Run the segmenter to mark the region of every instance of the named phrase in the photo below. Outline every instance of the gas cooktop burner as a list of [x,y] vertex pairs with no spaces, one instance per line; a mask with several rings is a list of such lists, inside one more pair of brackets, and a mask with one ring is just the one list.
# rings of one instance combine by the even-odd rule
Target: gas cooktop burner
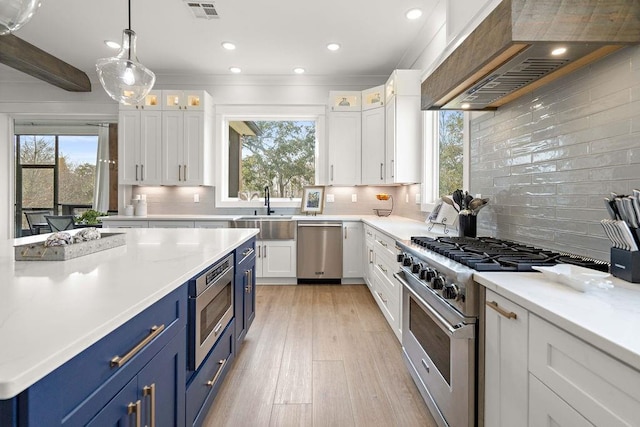
[[574,255],[564,254],[534,247],[511,241],[487,237],[445,237],[435,238],[415,236],[411,238],[411,242],[479,271],[533,271],[532,266],[551,266],[561,263],[571,264],[602,271],[608,271],[608,266],[605,262],[586,258]]

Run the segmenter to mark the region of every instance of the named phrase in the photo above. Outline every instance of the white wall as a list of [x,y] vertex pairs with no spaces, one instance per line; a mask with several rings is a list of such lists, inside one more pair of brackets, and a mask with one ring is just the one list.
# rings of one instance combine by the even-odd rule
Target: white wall
[[13,144],[13,131],[7,114],[0,114],[0,165],[7,165],[7,167],[0,167],[0,184],[0,241],[12,237],[13,227],[13,204],[14,196],[13,191],[14,187],[13,183],[14,179]]

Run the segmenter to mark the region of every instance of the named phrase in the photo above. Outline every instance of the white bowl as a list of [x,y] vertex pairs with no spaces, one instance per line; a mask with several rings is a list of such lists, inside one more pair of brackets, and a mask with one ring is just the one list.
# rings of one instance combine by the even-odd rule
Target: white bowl
[[583,292],[594,289],[608,289],[613,287],[612,281],[604,280],[612,275],[608,273],[569,264],[558,264],[552,267],[533,266],[532,269],[542,272],[544,276],[551,280],[571,287],[579,291]]

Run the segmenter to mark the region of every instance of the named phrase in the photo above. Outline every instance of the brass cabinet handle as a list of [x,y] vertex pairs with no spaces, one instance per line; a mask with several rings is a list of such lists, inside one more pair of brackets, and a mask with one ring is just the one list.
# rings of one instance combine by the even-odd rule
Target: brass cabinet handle
[[216,382],[221,374],[227,362],[227,359],[221,359],[223,360],[219,360],[218,364],[220,365],[214,377],[206,383],[207,386],[212,387],[213,387]]
[[110,361],[110,367],[120,367],[142,350],[145,346],[161,333],[164,329],[165,325],[163,324],[159,326],[153,326],[150,330],[150,334],[146,337],[135,346],[126,354],[123,356],[117,356],[113,357]]
[[383,246],[383,247],[387,247],[388,246],[386,242],[379,240],[377,240],[379,244]]
[[486,305],[496,311],[503,316],[509,319],[517,319],[517,314],[513,312],[508,311],[499,306],[497,302],[493,301],[488,301],[487,300]]
[[178,180],[181,181],[182,167],[182,165],[178,165],[179,167]]
[[380,264],[378,264],[378,267],[385,273],[387,273],[387,270]]
[[383,171],[384,165],[383,163],[380,163],[380,180],[383,180],[384,179],[383,175]]
[[135,166],[135,181],[138,181],[138,169],[139,165],[137,163]]
[[386,304],[387,302],[387,300],[386,300],[381,292],[377,292],[380,297],[382,301],[382,302]]
[[149,427],[155,427],[156,423],[155,421],[156,409],[155,382],[149,386],[145,386],[143,389],[143,396],[149,396],[150,400],[149,410],[150,414],[149,419]]
[[369,263],[372,264],[373,264],[373,250],[371,249],[369,249]]
[[129,403],[127,407],[127,414],[130,415],[134,413],[136,414],[135,417],[136,421],[134,426],[139,427],[141,426],[141,400],[137,400],[137,402],[133,403],[134,402]]
[[258,258],[262,257],[261,256],[261,247],[259,244],[257,247],[258,252],[257,255]]

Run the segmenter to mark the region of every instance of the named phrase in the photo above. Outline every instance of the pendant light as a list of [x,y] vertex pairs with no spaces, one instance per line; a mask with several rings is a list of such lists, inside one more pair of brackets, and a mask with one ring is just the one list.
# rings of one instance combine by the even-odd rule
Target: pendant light
[[143,100],[152,88],[155,82],[155,74],[150,70],[139,62],[136,53],[136,33],[131,30],[131,0],[128,0],[128,7],[129,25],[128,29],[123,30],[123,39],[120,51],[113,57],[98,59],[96,65],[98,76],[103,87],[109,96],[120,103],[125,104],[135,104]]
[[40,5],[40,0],[2,0],[0,3],[0,35],[4,35],[17,30],[30,20]]

